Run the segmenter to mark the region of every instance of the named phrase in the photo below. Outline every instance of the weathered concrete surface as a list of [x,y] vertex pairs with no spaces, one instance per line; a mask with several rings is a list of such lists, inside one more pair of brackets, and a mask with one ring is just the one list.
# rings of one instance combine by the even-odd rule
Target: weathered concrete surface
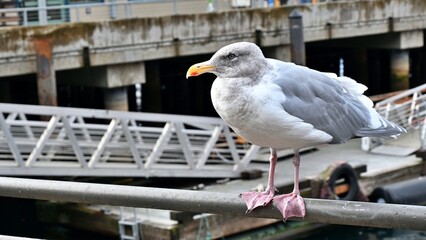
[[[0,29],[0,76],[8,76],[36,72],[33,39],[42,38],[50,39],[52,43],[55,62],[55,70],[79,68],[84,66],[83,55],[83,48],[88,48],[90,66],[96,66],[134,62],[214,52],[222,46],[235,41],[257,41],[263,47],[289,45],[289,35],[288,16],[293,9],[297,8],[303,16],[305,42],[389,33],[394,33],[416,31],[414,36],[426,27],[426,2],[422,0],[363,0],[353,1],[322,3],[311,5],[290,6],[268,9],[255,9],[188,15],[178,15],[165,17],[129,19],[103,22],[81,23],[54,25],[42,27],[30,27],[4,28]],[[401,46],[408,48],[412,45],[416,46],[420,45],[416,39],[407,35],[402,41]]]
[[[146,83],[145,62],[130,62],[132,63],[117,64],[113,64],[109,65],[86,68],[82,68],[74,70],[72,74],[68,74],[62,75],[59,81],[66,84],[84,86],[94,87],[111,88],[122,87],[136,84],[137,83]],[[86,81],[86,79],[90,79],[90,81]]]
[[44,105],[57,106],[57,100],[56,81],[54,67],[53,63],[52,48],[52,42],[48,39],[35,39],[33,43],[35,48],[36,54],[37,83],[38,88],[39,104]]

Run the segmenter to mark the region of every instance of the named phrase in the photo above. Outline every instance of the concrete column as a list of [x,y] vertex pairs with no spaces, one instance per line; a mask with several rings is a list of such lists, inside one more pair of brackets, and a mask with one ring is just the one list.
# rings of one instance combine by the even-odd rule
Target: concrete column
[[162,112],[162,90],[160,78],[160,65],[159,61],[150,61],[146,63],[146,83],[142,85],[142,112]]
[[38,92],[39,104],[44,105],[57,106],[57,96],[56,81],[55,72],[53,64],[52,47],[51,41],[47,39],[35,39],[33,42],[36,53],[36,60],[37,78]]
[[125,87],[118,87],[114,88],[106,88],[103,90],[104,94],[104,99],[105,109],[112,110],[124,111],[128,111],[128,99],[127,88]]
[[306,65],[305,42],[304,43],[303,28],[303,24],[302,15],[296,10],[298,9],[294,9],[291,13],[289,17],[290,38],[291,56],[292,62],[299,65]]
[[390,58],[391,72],[391,87],[392,91],[396,91],[401,90],[408,89],[410,85],[409,82],[410,73],[409,52],[408,50],[391,50]]
[[268,48],[263,49],[265,56],[267,57],[289,62],[292,61],[291,54],[291,50],[289,45],[282,45],[280,46]]

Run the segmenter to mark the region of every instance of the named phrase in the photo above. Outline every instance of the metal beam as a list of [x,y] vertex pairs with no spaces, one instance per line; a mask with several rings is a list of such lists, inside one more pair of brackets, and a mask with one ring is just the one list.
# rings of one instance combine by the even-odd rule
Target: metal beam
[[[281,219],[280,213],[272,204],[245,214],[246,208],[245,203],[235,194],[212,192],[126,186],[58,181],[0,177],[0,196],[81,203],[102,204],[109,205],[172,210],[194,212],[240,215],[250,217],[270,218]],[[344,201],[312,199],[305,198],[307,214],[303,220],[312,222],[386,228],[399,228],[426,231],[426,206],[417,206]],[[302,220],[293,218],[290,220]]]
[[43,150],[46,144],[58,123],[60,119],[60,117],[53,115],[55,116],[52,116],[46,128],[43,132],[38,141],[35,147],[32,151],[26,162],[26,166],[28,167],[33,165],[37,160],[42,153]]
[[22,156],[20,151],[13,138],[10,127],[5,120],[2,112],[0,112],[0,131],[2,131],[7,141],[7,143],[15,160],[15,161],[17,164],[17,166],[23,166],[24,164]]
[[108,142],[112,136],[118,124],[119,120],[113,118],[108,126],[107,130],[104,134],[96,149],[91,158],[88,164],[89,168],[94,168],[95,164],[98,162],[104,151]]

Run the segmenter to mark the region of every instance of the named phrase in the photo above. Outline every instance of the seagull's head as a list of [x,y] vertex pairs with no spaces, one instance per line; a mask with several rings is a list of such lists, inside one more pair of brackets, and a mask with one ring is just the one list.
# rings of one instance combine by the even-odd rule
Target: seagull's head
[[204,73],[212,73],[221,78],[232,78],[239,77],[256,76],[267,63],[265,58],[261,50],[256,44],[247,42],[238,42],[226,46],[217,51],[211,58],[210,60],[200,63],[192,65],[187,72],[186,77],[198,76]]

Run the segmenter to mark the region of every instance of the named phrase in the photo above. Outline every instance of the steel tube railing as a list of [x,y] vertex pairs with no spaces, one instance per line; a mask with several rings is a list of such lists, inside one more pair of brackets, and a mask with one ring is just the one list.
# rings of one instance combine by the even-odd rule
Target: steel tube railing
[[[162,209],[192,212],[241,215],[251,217],[270,218],[281,219],[282,217],[277,209],[270,205],[245,214],[246,208],[244,202],[235,194],[212,192],[155,188],[110,185],[106,184],[82,183],[60,181],[27,179],[19,178],[0,177],[0,196],[81,203],[86,203],[133,207]],[[426,231],[426,206],[417,206],[344,201],[312,199],[305,198],[307,213],[304,220],[312,222],[386,228],[399,228]],[[302,220],[293,218],[292,220]]]

